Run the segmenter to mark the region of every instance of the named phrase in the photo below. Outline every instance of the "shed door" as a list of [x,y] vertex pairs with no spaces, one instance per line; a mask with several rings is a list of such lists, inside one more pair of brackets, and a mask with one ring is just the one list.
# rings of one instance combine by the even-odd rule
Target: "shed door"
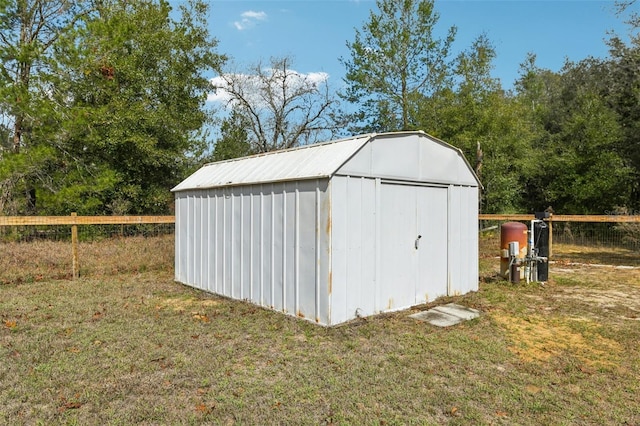
[[381,253],[379,310],[400,309],[432,300],[447,293],[447,203],[447,188],[413,186],[383,183],[381,187],[380,247]]

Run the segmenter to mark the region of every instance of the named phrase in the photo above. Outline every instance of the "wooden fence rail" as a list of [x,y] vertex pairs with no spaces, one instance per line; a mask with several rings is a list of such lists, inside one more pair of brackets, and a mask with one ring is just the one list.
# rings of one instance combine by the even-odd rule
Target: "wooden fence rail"
[[70,216],[0,216],[0,226],[8,226],[65,225],[73,226],[74,225],[126,225],[149,224],[173,224],[175,221],[175,216],[77,216],[73,214]]
[[78,216],[75,212],[69,216],[0,216],[0,226],[71,226],[72,258],[72,275],[74,280],[78,278],[79,274],[78,241],[78,225],[129,225],[152,224],[175,224],[175,216]]
[[[554,214],[547,220],[555,222],[581,222],[604,223],[640,223],[640,215],[556,215]],[[505,220],[516,221],[529,221],[535,218],[533,214],[479,214],[479,220],[492,220],[501,221]]]
[[[0,226],[33,226],[38,225],[43,226],[52,225],[120,225],[151,224],[171,224],[175,223],[175,216],[72,216],[0,216]],[[579,222],[640,223],[640,215],[553,215],[549,220],[556,222]],[[502,221],[506,220],[521,221],[528,221],[534,219],[534,214],[479,214],[479,220],[489,220]]]

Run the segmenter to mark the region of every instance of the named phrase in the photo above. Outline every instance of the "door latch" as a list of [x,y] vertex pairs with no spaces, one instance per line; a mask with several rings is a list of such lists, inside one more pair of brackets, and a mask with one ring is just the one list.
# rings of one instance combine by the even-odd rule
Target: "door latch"
[[422,237],[421,235],[418,235],[415,241],[415,249],[417,250],[419,248],[419,244],[420,240]]

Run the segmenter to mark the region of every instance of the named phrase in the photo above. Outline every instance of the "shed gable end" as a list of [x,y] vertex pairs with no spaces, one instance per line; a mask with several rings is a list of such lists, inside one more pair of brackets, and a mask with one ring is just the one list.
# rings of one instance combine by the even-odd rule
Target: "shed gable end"
[[451,146],[437,140],[429,138],[425,133],[407,133],[397,135],[389,134],[376,136],[364,146],[336,172],[336,174],[353,176],[372,177],[433,183],[452,184],[477,187],[478,182],[472,170],[460,151]]

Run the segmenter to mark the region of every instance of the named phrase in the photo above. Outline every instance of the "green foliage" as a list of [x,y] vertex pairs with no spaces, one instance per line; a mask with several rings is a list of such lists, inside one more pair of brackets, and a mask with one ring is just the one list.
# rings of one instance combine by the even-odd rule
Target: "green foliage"
[[640,45],[637,36],[627,45],[615,36],[610,42],[611,58],[603,61],[588,58],[578,63],[569,63],[558,73],[538,68],[534,53],[526,57],[514,93],[506,93],[491,73],[496,53],[489,39],[483,34],[451,62],[446,61],[455,29],[451,29],[446,40],[433,40],[432,29],[438,19],[431,2],[408,2],[378,1],[379,13],[372,13],[369,20],[348,46],[351,51],[351,59],[343,62],[347,69],[345,97],[362,108],[356,115],[358,130],[383,131],[418,128],[461,148],[476,170],[484,186],[480,208],[485,212],[516,212],[541,210],[549,206],[562,213],[601,213],[619,206],[637,206],[640,202]]
[[345,80],[348,86],[344,98],[361,106],[358,116],[361,123],[355,123],[356,130],[379,131],[408,130],[416,128],[416,117],[411,113],[417,109],[415,102],[447,86],[450,71],[448,61],[450,46],[454,39],[456,27],[450,28],[445,39],[438,39],[434,34],[439,15],[435,12],[433,0],[377,0],[378,13],[371,12],[369,19],[360,30],[356,30],[354,42],[347,42],[351,58],[340,60],[346,68]]
[[[210,84],[204,74],[226,60],[215,52],[217,42],[209,37],[206,27],[206,4],[196,0],[180,7],[179,18],[175,19],[168,2],[151,0],[124,3],[110,0],[96,3],[94,9],[85,9],[73,16],[74,26],[60,26],[60,31],[50,39],[48,55],[43,57],[41,50],[24,46],[24,50],[34,51],[33,61],[46,62],[46,67],[32,68],[39,86],[30,88],[23,97],[17,95],[21,81],[12,92],[5,91],[3,109],[10,112],[15,123],[23,122],[20,149],[2,160],[8,163],[0,170],[0,179],[15,183],[9,198],[17,199],[22,186],[35,188],[38,195],[38,213],[67,214],[71,211],[87,214],[161,213],[169,211],[172,198],[169,189],[183,178],[192,164],[190,155],[202,151],[205,143],[201,129],[211,118],[204,105]],[[26,162],[39,146],[50,155],[45,160]],[[13,174],[1,173],[2,169],[11,170]],[[24,104],[28,109],[16,111]]]
[[567,63],[559,75],[535,68],[534,58],[519,84],[521,103],[532,108],[525,109],[534,128],[533,137],[534,158],[537,165],[527,177],[527,202],[529,209],[539,209],[551,205],[556,211],[566,213],[588,213],[599,214],[630,202],[633,185],[633,171],[618,148],[624,137],[620,117],[607,101],[607,87],[606,80],[609,64],[591,59],[584,60],[577,64]]
[[229,117],[222,122],[221,129],[221,136],[216,143],[213,154],[212,161],[219,161],[247,156],[252,153],[247,130],[250,125],[246,117],[234,110]]
[[[170,8],[167,2],[142,1],[128,4],[114,1],[103,3],[95,15],[85,21],[86,25],[67,35],[67,39],[58,46],[60,65],[52,81],[61,104],[68,99],[62,120],[65,132],[64,145],[81,159],[84,171],[78,174],[79,191],[88,184],[99,190],[95,195],[101,198],[101,209],[127,206],[130,213],[158,213],[166,211],[171,200],[169,189],[185,176],[186,153],[197,149],[200,142],[195,134],[208,119],[204,107],[209,83],[202,73],[218,65],[224,59],[213,52],[217,42],[208,38],[201,15],[194,15],[202,5],[195,2],[190,9],[182,9],[182,21],[175,22],[169,16]],[[90,196],[87,201],[95,204],[96,200]]]
[[521,112],[518,105],[502,89],[499,81],[491,76],[492,63],[496,55],[494,48],[486,36],[481,34],[472,44],[469,49],[460,53],[456,58],[454,72],[456,85],[438,92],[423,100],[418,112],[420,128],[460,148],[471,163],[484,186],[481,202],[482,212],[518,212],[521,207],[524,194],[521,182],[522,177],[528,170],[529,138],[519,120]]
[[[34,214],[36,206],[36,181],[47,181],[42,166],[48,163],[42,160],[42,154],[49,147],[43,147],[43,138],[50,145],[52,137],[52,121],[48,116],[48,111],[54,108],[49,99],[50,88],[43,76],[50,72],[53,59],[51,47],[63,33],[73,27],[81,15],[88,12],[89,2],[62,0],[49,1],[41,0],[0,1],[0,105],[0,113],[7,124],[3,127],[8,131],[7,140],[3,139],[3,150],[2,161],[6,163],[0,172],[0,209],[6,213]],[[34,149],[33,153],[23,152]],[[23,167],[16,168],[16,163]]]
[[618,121],[621,127],[622,137],[616,147],[626,165],[631,167],[634,181],[632,188],[631,207],[640,208],[640,36],[634,36],[629,44],[624,44],[619,37],[613,37],[609,42],[611,58],[607,63],[607,79],[603,79],[605,86],[602,91],[608,103],[618,116]]
[[216,52],[217,42],[207,33],[207,3],[191,0],[175,14],[166,0],[115,1],[25,0],[0,0],[0,213],[5,214],[87,214],[166,213],[173,199],[169,190],[197,165],[210,145],[205,130],[213,121],[212,111],[205,109],[206,94],[214,89],[206,76],[215,69],[231,99],[232,114],[221,122],[220,135],[209,160],[222,160],[307,143],[337,135],[338,119],[351,121],[343,126],[354,132],[422,129],[462,149],[484,184],[481,207],[484,212],[518,212],[540,210],[550,205],[559,213],[599,213],[619,207],[640,210],[640,40],[635,0],[616,1],[620,16],[630,23],[629,43],[615,35],[609,40],[610,58],[569,63],[557,73],[537,67],[534,53],[527,56],[513,92],[505,92],[491,73],[496,52],[486,35],[479,36],[468,49],[452,58],[451,47],[457,28],[449,28],[441,39],[436,28],[439,18],[432,0],[377,0],[376,9],[347,45],[350,57],[340,59],[346,69],[346,91],[341,95],[357,108],[353,115],[339,117],[337,102],[325,81],[312,80],[291,70],[289,58],[273,58],[268,71],[259,62],[246,73],[221,72],[227,58]]

